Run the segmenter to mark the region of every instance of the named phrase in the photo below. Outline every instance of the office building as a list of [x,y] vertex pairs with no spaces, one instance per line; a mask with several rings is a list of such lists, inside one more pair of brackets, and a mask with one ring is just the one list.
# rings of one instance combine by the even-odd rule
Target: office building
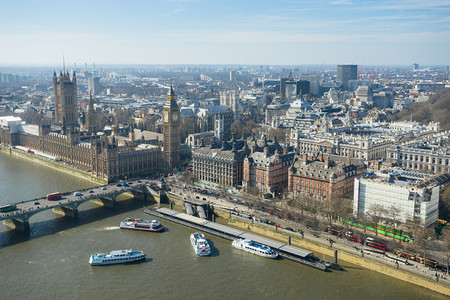
[[357,78],[358,65],[338,65],[337,68],[337,81],[342,83],[345,89],[349,88],[348,87],[348,82],[351,80],[356,80]]
[[98,77],[90,77],[88,80],[88,92],[93,95],[97,95],[101,93],[100,78]]
[[429,177],[429,175],[407,171],[399,168],[393,169],[385,169],[372,173],[367,174],[360,178],[355,179],[355,184],[353,206],[353,212],[355,216],[360,215],[365,215],[376,214],[384,218],[391,219],[394,214],[398,222],[404,222],[418,220],[422,226],[428,226],[436,222],[438,218],[439,206],[439,197],[440,185],[449,181],[450,177],[449,173]]
[[245,158],[250,152],[249,148],[245,140],[237,140],[233,138],[231,141],[222,141],[221,145],[216,145],[214,139],[211,139],[211,144],[208,146],[200,145],[202,146],[195,149],[194,148],[192,153],[193,167],[193,174],[195,179],[218,187],[236,187],[242,185],[243,173],[243,162]]

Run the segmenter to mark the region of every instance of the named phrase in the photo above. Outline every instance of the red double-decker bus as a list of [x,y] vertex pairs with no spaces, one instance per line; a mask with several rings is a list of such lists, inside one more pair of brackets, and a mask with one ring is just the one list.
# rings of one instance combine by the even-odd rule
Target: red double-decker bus
[[361,239],[358,237],[351,235],[349,238],[349,240],[354,242],[361,243]]
[[53,200],[57,200],[62,198],[62,196],[60,192],[57,192],[49,194],[46,196],[46,199],[50,201]]
[[383,243],[376,241],[373,238],[369,237],[367,238],[366,239],[366,245],[370,247],[385,251],[386,251],[387,247],[387,245]]

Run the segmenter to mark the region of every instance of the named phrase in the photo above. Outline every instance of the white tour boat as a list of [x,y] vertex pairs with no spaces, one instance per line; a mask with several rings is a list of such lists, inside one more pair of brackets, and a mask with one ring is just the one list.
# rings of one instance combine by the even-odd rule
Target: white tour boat
[[190,237],[191,242],[195,252],[198,256],[206,256],[211,254],[211,250],[208,242],[202,233],[192,233]]
[[127,218],[120,223],[120,228],[125,229],[148,231],[157,232],[164,231],[165,229],[164,225],[160,224],[157,220],[150,220],[152,221],[147,220],[137,219]]
[[115,264],[126,263],[140,260],[145,259],[146,255],[141,251],[135,251],[131,250],[115,250],[110,252],[109,254],[101,253],[92,254],[90,257],[89,262],[92,265],[104,265]]
[[246,251],[255,254],[268,258],[276,258],[278,255],[278,253],[274,251],[268,246],[257,243],[252,241],[248,239],[244,239],[239,238],[235,239],[234,239],[232,243],[232,247]]

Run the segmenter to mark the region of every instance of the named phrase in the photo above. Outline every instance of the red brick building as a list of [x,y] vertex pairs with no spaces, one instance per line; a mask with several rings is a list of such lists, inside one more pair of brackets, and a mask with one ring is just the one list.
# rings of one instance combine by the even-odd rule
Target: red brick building
[[353,159],[321,153],[317,156],[311,156],[307,154],[303,154],[300,159],[293,164],[289,170],[289,177],[288,181],[289,189],[294,195],[299,194],[305,194],[317,198],[322,198],[336,196],[343,196],[352,194],[354,186],[354,179],[366,172],[366,167],[362,159]]
[[268,142],[266,138],[264,138],[260,140],[253,139],[249,144],[251,152],[244,160],[243,167],[243,178],[242,185],[245,191],[252,187],[258,188],[259,192],[263,194],[271,193],[274,196],[288,186],[288,171],[294,160],[295,156],[295,152],[289,152],[286,147],[281,147],[276,140]]

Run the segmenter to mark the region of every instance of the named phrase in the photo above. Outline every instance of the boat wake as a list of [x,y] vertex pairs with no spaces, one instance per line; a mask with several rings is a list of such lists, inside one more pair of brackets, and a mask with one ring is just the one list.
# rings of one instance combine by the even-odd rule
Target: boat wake
[[103,231],[107,231],[120,229],[120,227],[118,226],[113,226],[109,227],[105,227],[99,230]]
[[29,264],[34,264],[45,265],[45,264],[41,262],[31,261],[24,261],[27,262]]

